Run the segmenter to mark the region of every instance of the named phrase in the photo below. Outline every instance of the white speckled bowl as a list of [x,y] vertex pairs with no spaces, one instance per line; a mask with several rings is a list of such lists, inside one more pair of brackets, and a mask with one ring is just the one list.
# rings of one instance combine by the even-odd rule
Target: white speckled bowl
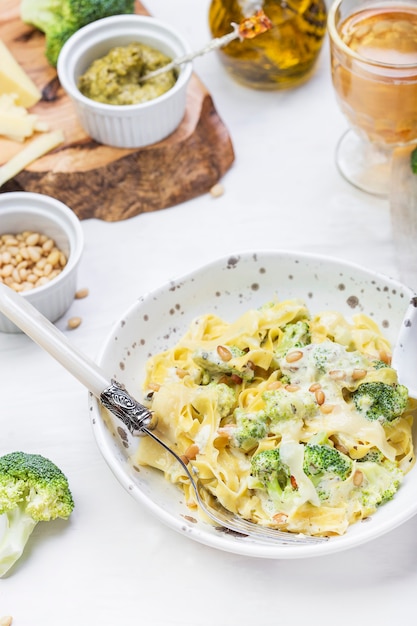
[[180,124],[185,114],[187,89],[192,72],[192,62],[181,65],[176,83],[170,90],[157,98],[144,103],[131,105],[111,105],[97,102],[84,96],[77,87],[79,77],[84,73],[94,60],[103,56],[113,47],[126,45],[134,41],[143,43],[158,49],[171,58],[180,57],[191,52],[188,44],[174,28],[152,17],[139,15],[118,15],[98,20],[80,29],[64,44],[59,56],[57,66],[58,76],[62,86],[71,99],[81,124],[86,132],[96,141],[113,147],[130,148],[144,147],[160,141],[171,134]]
[[[365,312],[382,327],[394,346],[415,319],[415,293],[394,280],[343,261],[295,252],[263,251],[241,253],[215,261],[159,288],[136,301],[114,327],[104,343],[98,362],[109,376],[124,384],[132,395],[141,400],[141,385],[145,375],[145,364],[149,356],[173,346],[186,330],[195,316],[211,312],[231,321],[250,308],[258,306],[272,299],[303,298],[312,314],[327,309],[338,310],[349,319],[353,313]],[[295,545],[262,545],[248,538],[235,536],[202,521],[185,506],[182,492],[163,478],[162,474],[151,468],[141,467],[139,472],[132,470],[127,460],[142,438],[133,438],[106,411],[102,414],[98,401],[90,396],[90,409],[94,433],[99,447],[111,469],[124,487],[137,501],[168,526],[196,541],[221,550],[256,557],[281,559],[304,558],[334,553],[368,542],[393,529],[417,513],[417,468],[411,470],[394,499],[380,508],[372,518],[352,526],[344,536],[332,538],[326,543]]]
[[[81,259],[84,242],[84,236],[79,219],[68,206],[53,198],[42,194],[26,192],[13,192],[0,194],[0,234],[10,233],[14,234],[29,230],[46,235],[54,240],[58,247],[67,256],[67,263],[62,272],[48,283],[44,285],[25,292],[21,292],[23,297],[39,310],[45,317],[54,322],[63,315],[72,303],[77,288],[76,283],[78,266]],[[0,313],[0,331],[11,333],[22,332],[7,318]]]

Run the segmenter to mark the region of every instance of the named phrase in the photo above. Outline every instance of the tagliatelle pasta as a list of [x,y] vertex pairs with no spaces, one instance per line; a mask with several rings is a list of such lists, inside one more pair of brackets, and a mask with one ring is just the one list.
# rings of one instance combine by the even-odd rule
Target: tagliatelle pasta
[[[350,322],[337,312],[327,311],[312,316],[304,302],[296,300],[270,302],[229,322],[209,313],[195,319],[183,337],[171,348],[148,359],[144,384],[145,402],[158,417],[158,428],[179,454],[190,460],[212,497],[216,498],[228,509],[259,524],[312,535],[342,535],[351,524],[374,513],[378,507],[396,495],[404,476],[415,464],[412,436],[412,404],[390,363],[390,345],[375,322],[363,314],[355,315]],[[150,438],[143,438],[135,454],[134,463],[151,466],[163,472],[167,480],[180,486],[190,507],[197,506],[186,473],[177,461]]]

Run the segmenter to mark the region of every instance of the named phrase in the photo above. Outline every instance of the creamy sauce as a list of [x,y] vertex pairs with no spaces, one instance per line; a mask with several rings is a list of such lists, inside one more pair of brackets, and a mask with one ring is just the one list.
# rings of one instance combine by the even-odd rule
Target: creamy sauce
[[177,80],[177,76],[174,70],[165,72],[154,78],[140,82],[141,77],[150,72],[168,64],[172,59],[156,49],[141,43],[134,42],[126,46],[112,48],[105,56],[95,60],[83,75],[79,78],[78,87],[82,94],[91,99],[102,103],[114,105],[129,105],[141,103],[154,99],[171,89]]

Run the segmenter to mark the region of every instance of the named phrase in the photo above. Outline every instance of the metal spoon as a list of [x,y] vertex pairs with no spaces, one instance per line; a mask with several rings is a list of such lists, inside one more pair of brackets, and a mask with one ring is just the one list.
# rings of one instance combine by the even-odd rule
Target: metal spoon
[[191,61],[198,56],[202,56],[216,49],[224,46],[236,39],[242,41],[245,39],[251,39],[271,29],[273,24],[266,15],[263,10],[258,10],[255,14],[242,20],[239,24],[231,23],[232,31],[221,37],[215,38],[199,50],[174,59],[166,65],[153,71],[147,73],[139,78],[139,83],[156,77],[161,74],[181,66],[183,64]]

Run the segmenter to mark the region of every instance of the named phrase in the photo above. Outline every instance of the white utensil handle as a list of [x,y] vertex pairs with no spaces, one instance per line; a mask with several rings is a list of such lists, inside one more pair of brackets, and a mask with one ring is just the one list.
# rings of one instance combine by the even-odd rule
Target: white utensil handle
[[22,330],[27,335],[54,358],[100,400],[103,405],[125,424],[129,431],[134,435],[144,433],[144,427],[153,428],[156,424],[156,419],[152,412],[138,402],[116,381],[110,381],[96,364],[69,342],[63,333],[59,330],[32,305],[20,295],[4,284],[0,284],[0,311]]
[[0,311],[34,341],[49,353],[98,398],[105,389],[111,385],[110,381],[99,367],[67,340],[66,336],[60,331],[32,305],[24,298],[12,289],[0,283]]

